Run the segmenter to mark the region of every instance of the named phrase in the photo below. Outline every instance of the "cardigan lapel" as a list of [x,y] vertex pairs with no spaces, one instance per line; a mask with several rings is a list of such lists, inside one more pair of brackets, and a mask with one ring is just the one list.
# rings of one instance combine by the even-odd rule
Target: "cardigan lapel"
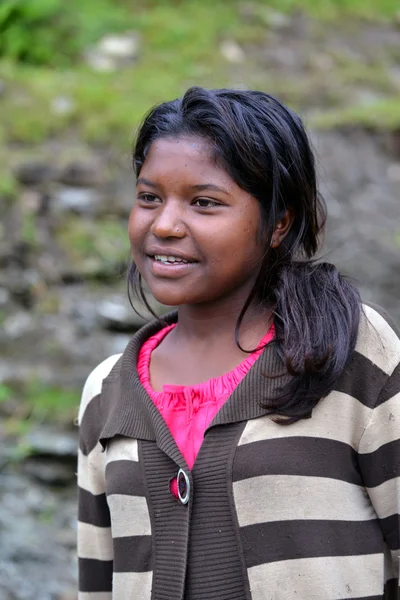
[[[107,416],[100,438],[102,445],[109,438],[119,435],[140,439],[153,441],[182,468],[188,467],[170,431],[158,409],[142,385],[136,367],[138,355],[142,344],[163,327],[177,321],[177,311],[164,316],[162,321],[154,321],[145,326],[134,335],[117,364],[103,383],[101,395],[101,404]],[[287,379],[287,375],[283,377],[284,366],[277,353],[275,343],[270,342],[238,386],[219,411],[209,427],[250,420],[268,414],[268,409],[262,406],[262,402],[275,396],[279,388]]]
[[215,426],[220,425],[240,422],[264,416],[269,414],[270,410],[263,405],[269,400],[274,399],[277,395],[281,386],[287,382],[289,377],[285,372],[284,364],[278,355],[275,342],[273,341],[267,345],[262,353],[234,391],[221,408],[211,423],[208,429]]
[[162,321],[154,321],[145,326],[135,334],[115,367],[103,382],[101,394],[102,404],[108,415],[100,436],[100,441],[104,448],[106,440],[118,435],[144,440],[156,441],[158,447],[163,451],[182,468],[188,469],[187,464],[160,412],[142,385],[136,367],[139,351],[144,342],[166,325],[177,321],[177,312],[165,316]]

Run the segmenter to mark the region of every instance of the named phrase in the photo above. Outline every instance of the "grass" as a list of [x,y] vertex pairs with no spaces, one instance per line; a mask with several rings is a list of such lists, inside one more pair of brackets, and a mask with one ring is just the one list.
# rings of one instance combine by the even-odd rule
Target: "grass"
[[394,0],[273,0],[271,1],[267,0],[263,3],[283,12],[289,12],[295,9],[302,9],[317,18],[329,20],[336,19],[340,19],[345,16],[350,16],[371,19],[390,19],[398,13],[399,7],[398,3]]
[[25,212],[22,216],[22,220],[20,234],[20,240],[27,244],[34,247],[37,243],[37,235],[36,218],[34,214],[30,212]]
[[[231,35],[239,23],[238,16],[230,3],[218,4],[214,7],[210,19],[210,5],[206,2],[185,2],[182,11],[172,4],[158,3],[153,10],[135,10],[135,15],[124,21],[125,29],[132,28],[140,32],[142,38],[140,60],[132,68],[112,73],[97,73],[80,64],[70,70],[57,71],[43,67],[21,66],[9,61],[1,65],[0,75],[10,92],[3,97],[0,135],[4,140],[33,143],[39,142],[46,137],[62,133],[67,128],[76,128],[83,137],[91,142],[104,143],[116,137],[120,142],[131,140],[132,130],[149,107],[162,100],[175,97],[191,84],[200,83],[217,84],[222,78],[223,61],[217,50],[219,37]],[[72,105],[71,111],[63,114],[55,114],[52,107],[56,97],[66,97],[71,99]],[[88,7],[90,3],[82,3]]]
[[400,125],[400,103],[398,97],[393,97],[374,102],[372,105],[361,106],[357,105],[323,112],[311,116],[308,121],[309,125],[315,128],[323,129],[327,129],[344,126],[358,125],[370,129],[375,129],[380,128],[389,130],[398,128]]
[[[5,59],[0,64],[0,79],[4,81],[6,90],[0,100],[0,141],[7,143],[37,144],[50,137],[63,135],[68,131],[92,144],[116,144],[124,150],[130,147],[135,128],[146,111],[157,102],[179,96],[190,85],[222,86],[230,84],[229,66],[218,51],[222,39],[250,41],[265,34],[265,27],[272,10],[287,12],[300,8],[321,19],[344,19],[346,15],[376,19],[393,18],[399,5],[392,0],[260,0],[252,4],[255,17],[254,22],[247,23],[241,18],[238,1],[230,0],[213,2],[206,0],[157,1],[141,0],[132,10],[129,2],[115,1],[110,11],[110,1],[72,0],[68,7],[77,14],[77,29],[89,45],[106,32],[133,29],[141,34],[140,59],[131,67],[112,73],[93,72],[81,62],[67,69],[20,65]],[[360,81],[376,86],[388,86],[383,70],[347,64],[341,67],[340,73],[343,84]],[[59,97],[70,100],[70,110],[56,113],[55,104]]]
[[61,419],[67,420],[71,422],[75,418],[77,409],[79,403],[80,395],[76,390],[63,389],[55,386],[48,386],[39,381],[33,380],[28,385],[24,396],[27,408],[29,412],[29,417],[40,421],[51,418],[57,421]]
[[[29,432],[32,427],[38,423],[49,422],[68,425],[72,425],[75,421],[78,410],[81,390],[67,389],[46,384],[36,379],[32,379],[21,386],[21,384],[16,385],[0,383],[0,405],[9,403],[13,407],[12,411],[5,411],[3,419],[4,430],[6,434],[19,438]],[[21,442],[14,451],[23,458],[29,454],[29,449]],[[19,399],[16,406],[15,399]]]
[[110,219],[99,221],[88,220],[75,216],[71,216],[67,219],[63,219],[55,233],[55,238],[68,260],[70,267],[78,269],[79,273],[88,278],[92,277],[96,278],[109,273],[115,276],[126,266],[129,252],[129,242],[125,222]]
[[[238,69],[223,58],[219,46],[224,39],[235,40],[244,46],[263,42],[278,13],[288,13],[299,9],[339,30],[341,22],[361,19],[392,21],[399,11],[398,0],[265,0],[245,1],[250,17],[246,20],[241,15],[243,2],[236,0],[135,0],[69,0],[67,9],[73,14],[76,33],[75,48],[86,49],[107,33],[135,30],[140,33],[140,51],[137,63],[112,73],[95,72],[73,56],[61,65],[27,65],[4,56],[0,62],[0,79],[4,84],[4,91],[0,93],[0,144],[3,148],[0,169],[0,198],[14,198],[19,190],[9,170],[7,151],[31,144],[38,148],[45,139],[71,137],[90,144],[116,147],[121,153],[130,149],[135,128],[145,113],[153,104],[180,96],[188,86],[197,84],[212,87],[229,86],[236,76],[245,84],[272,91],[296,108],[305,106],[310,96],[331,77],[335,83],[324,93],[325,111],[311,114],[307,124],[318,129],[358,124],[370,128],[400,128],[400,103],[387,74],[385,58],[367,66],[347,57],[336,56],[333,72],[328,75],[311,69],[307,76],[287,79],[264,68],[255,70],[250,58]],[[56,238],[71,265],[78,265],[87,276],[106,265],[111,271],[125,262],[128,255],[126,224],[115,221],[90,222],[78,217],[68,217],[56,230]],[[6,403],[17,394],[19,411],[7,420],[8,431],[20,434],[35,421],[49,420],[71,422],[77,411],[79,392],[52,387],[33,380],[18,392],[0,383],[0,403]],[[342,92],[352,85],[383,92],[387,97],[367,106],[346,104]],[[34,218],[30,213],[24,215],[21,236],[26,243],[33,245],[37,243]],[[39,307],[45,312],[57,311],[57,297]],[[64,112],[55,110],[59,98],[67,99],[70,105]],[[400,60],[400,55],[392,55],[393,62]],[[21,447],[21,456],[29,451]]]

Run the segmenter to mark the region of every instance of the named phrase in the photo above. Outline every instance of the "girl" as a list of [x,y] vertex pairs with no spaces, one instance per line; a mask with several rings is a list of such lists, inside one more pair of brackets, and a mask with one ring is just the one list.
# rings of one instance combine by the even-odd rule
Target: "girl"
[[313,153],[299,117],[272,97],[261,92],[191,88],[181,99],[156,106],[147,116],[139,132],[133,158],[137,179],[137,194],[128,226],[134,264],[130,272],[131,289],[145,301],[142,280],[156,299],[179,310],[140,329],[122,354],[107,359],[93,371],[85,384],[80,412],[79,491],[79,533],[80,600],[280,600],[397,599],[398,590],[400,475],[400,340],[393,325],[379,308],[361,305],[357,291],[330,264],[313,262],[326,212],[317,191]]

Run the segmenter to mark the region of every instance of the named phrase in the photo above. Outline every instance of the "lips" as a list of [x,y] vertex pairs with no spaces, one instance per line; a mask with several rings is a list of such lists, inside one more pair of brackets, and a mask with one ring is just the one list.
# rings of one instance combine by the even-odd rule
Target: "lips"
[[152,258],[158,262],[161,262],[165,264],[189,264],[190,261],[184,259],[179,257],[168,255],[156,255]]
[[[179,259],[173,262],[171,261],[157,260],[153,255],[148,257],[150,264],[150,270],[153,276],[169,279],[178,279],[187,275],[197,268],[198,268],[198,262],[190,262]],[[179,258],[172,255],[157,255],[163,258]]]
[[195,263],[200,262],[194,257],[172,248],[151,247],[146,250],[146,255],[156,261],[161,262],[165,264],[190,263]]

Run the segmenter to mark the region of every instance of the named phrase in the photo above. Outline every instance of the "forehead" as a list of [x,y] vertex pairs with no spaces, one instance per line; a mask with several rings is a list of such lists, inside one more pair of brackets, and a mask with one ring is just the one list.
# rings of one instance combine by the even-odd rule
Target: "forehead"
[[201,138],[193,137],[180,137],[176,138],[164,138],[155,140],[150,147],[145,161],[141,170],[141,175],[146,176],[151,170],[153,177],[158,176],[158,177],[180,171],[180,174],[213,177],[232,181],[228,173],[216,164],[211,143]]

